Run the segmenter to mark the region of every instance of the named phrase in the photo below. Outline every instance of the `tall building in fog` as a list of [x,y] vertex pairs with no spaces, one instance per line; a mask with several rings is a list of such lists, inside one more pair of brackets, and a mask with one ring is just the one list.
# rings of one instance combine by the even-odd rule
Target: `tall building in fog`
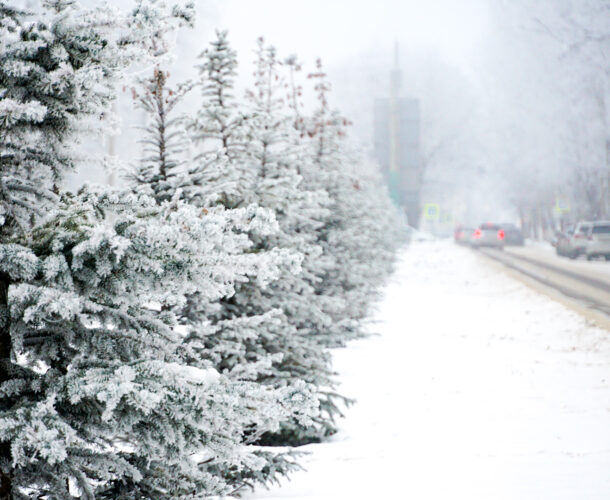
[[411,226],[418,228],[421,210],[420,194],[422,179],[422,169],[420,155],[420,105],[417,99],[401,97],[400,93],[401,83],[401,74],[398,63],[398,50],[396,46],[395,53],[395,66],[391,73],[390,91],[388,97],[376,99],[374,109],[374,150],[376,158],[380,164],[394,201],[404,208]]

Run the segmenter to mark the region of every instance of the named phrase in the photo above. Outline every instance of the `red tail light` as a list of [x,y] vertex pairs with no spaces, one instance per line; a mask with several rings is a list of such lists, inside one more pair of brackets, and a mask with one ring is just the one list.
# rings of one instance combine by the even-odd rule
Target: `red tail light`
[[473,235],[474,239],[480,239],[482,235],[482,234],[480,229],[476,229]]
[[498,239],[502,240],[506,237],[505,236],[504,230],[500,229],[497,234],[498,238]]

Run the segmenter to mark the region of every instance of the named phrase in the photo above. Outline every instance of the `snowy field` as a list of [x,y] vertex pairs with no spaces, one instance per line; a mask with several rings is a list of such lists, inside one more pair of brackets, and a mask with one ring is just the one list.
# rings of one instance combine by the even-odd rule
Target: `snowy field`
[[592,326],[575,313],[502,274],[472,252],[448,242],[417,243],[400,256],[398,269],[388,286],[373,329],[381,335],[353,343],[346,349],[335,351],[335,369],[341,374],[342,392],[359,400],[342,423],[342,431],[329,443],[306,446],[311,455],[303,461],[308,471],[296,474],[279,488],[248,495],[248,500],[387,500],[402,499],[425,500],[607,500],[610,496],[610,333]]

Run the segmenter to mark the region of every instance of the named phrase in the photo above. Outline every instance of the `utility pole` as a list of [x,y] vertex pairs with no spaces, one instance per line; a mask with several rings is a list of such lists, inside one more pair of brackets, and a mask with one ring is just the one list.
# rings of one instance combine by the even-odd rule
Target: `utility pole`
[[604,69],[603,74],[603,80],[596,94],[596,100],[598,105],[600,118],[602,123],[603,143],[603,162],[599,169],[594,172],[595,178],[595,182],[599,189],[595,196],[593,211],[593,216],[597,218],[607,218],[610,214],[610,81],[608,71]]
[[389,175],[390,189],[392,197],[396,200],[400,202],[400,133],[399,99],[401,82],[401,73],[399,67],[399,47],[398,42],[395,42],[394,49],[394,67],[391,72],[390,79],[389,112],[389,132],[390,144]]

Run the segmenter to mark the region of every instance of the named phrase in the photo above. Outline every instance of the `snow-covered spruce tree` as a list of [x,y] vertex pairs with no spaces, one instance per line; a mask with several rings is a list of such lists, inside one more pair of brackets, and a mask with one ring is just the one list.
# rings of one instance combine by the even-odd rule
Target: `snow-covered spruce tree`
[[[251,205],[241,208],[227,208],[217,203],[205,206],[202,201],[216,199],[200,186],[201,176],[196,173],[189,176],[185,175],[186,162],[181,160],[184,137],[184,121],[177,113],[176,106],[180,104],[188,85],[182,85],[176,92],[167,86],[166,73],[156,68],[153,80],[142,80],[134,93],[138,97],[137,104],[148,114],[149,124],[144,130],[143,142],[147,145],[144,158],[136,169],[132,179],[136,191],[151,194],[159,204],[168,199],[184,199],[210,217],[222,217],[226,222],[222,229],[222,244],[205,249],[208,267],[215,269],[219,278],[231,276],[231,269],[249,264],[248,276],[241,276],[262,286],[269,280],[277,277],[277,266],[281,265],[293,271],[298,267],[298,257],[281,251],[253,252],[248,233],[269,234],[278,230],[273,212]],[[221,390],[245,395],[239,403],[248,410],[249,420],[236,421],[232,423],[234,446],[241,443],[248,445],[269,428],[266,414],[275,414],[309,423],[311,414],[316,413],[315,399],[309,395],[310,390],[302,383],[291,387],[274,389],[260,384],[256,379],[267,374],[273,360],[271,355],[254,359],[249,359],[221,375],[226,383]],[[219,326],[210,324],[208,312],[217,306],[218,301],[229,300],[230,294],[211,297],[208,290],[195,287],[186,297],[185,303],[172,307],[184,336],[181,342],[180,351],[183,361],[194,367],[207,368],[216,363],[216,356],[207,347],[207,340],[217,332]],[[279,454],[247,446],[246,450],[258,459],[231,464],[217,461],[208,465],[207,470],[235,488],[259,482],[273,481],[297,467],[291,454]],[[273,321],[269,316],[240,318],[224,321],[223,331],[231,330],[239,338],[248,337],[261,321]],[[268,408],[260,405],[260,390],[274,398],[280,408]],[[204,162],[209,169],[214,161],[209,155],[201,154],[194,162]],[[227,160],[227,148],[222,147],[219,156],[223,163]],[[231,356],[236,345],[231,345],[226,354]],[[292,402],[284,401],[290,395]],[[251,394],[252,401],[248,400],[247,394]],[[208,189],[210,181],[203,184]],[[218,398],[227,397],[223,392]]]
[[126,18],[121,38],[122,45],[129,49],[125,53],[130,62],[152,62],[157,65],[167,60],[167,55],[171,53],[175,30],[182,27],[193,27],[195,20],[195,2],[191,0],[134,0],[133,7]]
[[360,321],[367,316],[368,308],[375,298],[378,288],[390,271],[396,249],[402,240],[400,236],[403,225],[396,209],[392,204],[380,178],[374,171],[374,166],[352,151],[344,140],[349,122],[337,111],[330,108],[328,97],[331,87],[319,59],[315,72],[308,75],[313,81],[318,100],[318,106],[306,127],[310,143],[311,168],[303,171],[304,183],[312,189],[324,186],[333,202],[331,213],[320,233],[320,242],[328,259],[332,263],[323,279],[318,282],[317,293],[335,297],[334,306],[342,306],[329,311],[336,324],[344,326],[344,333],[336,336],[340,343],[343,337],[361,335]]
[[[235,52],[229,46],[226,32],[218,32],[216,40],[201,55],[199,87],[202,91],[202,107],[191,127],[193,141],[199,146],[201,153],[197,156],[189,179],[191,186],[185,189],[191,203],[216,206],[230,211],[236,207],[246,207],[259,213],[266,213],[273,224],[252,225],[247,234],[252,246],[246,251],[268,259],[283,269],[278,278],[299,273],[302,255],[293,248],[260,243],[280,234],[274,206],[264,205],[258,188],[260,169],[252,161],[247,136],[252,118],[239,109],[233,93],[237,62]],[[280,308],[272,305],[263,307],[255,301],[270,284],[255,280],[237,284],[235,295],[222,299],[218,303],[190,309],[188,319],[194,326],[189,342],[196,348],[200,356],[211,360],[220,371],[232,377],[248,376],[267,386],[288,387],[300,383],[300,377],[284,369],[278,378],[277,367],[300,351],[299,343]],[[275,467],[291,463],[268,455]],[[253,429],[253,440],[260,436],[259,430]],[[317,398],[313,397],[308,404],[317,404]],[[303,363],[288,360],[295,366]]]
[[141,79],[133,90],[133,95],[137,108],[144,110],[150,122],[143,128],[144,136],[140,141],[144,146],[143,155],[134,171],[128,176],[137,189],[149,194],[159,202],[171,200],[184,183],[184,170],[185,166],[184,151],[187,145],[187,139],[184,127],[185,116],[179,115],[175,116],[174,109],[181,101],[190,88],[190,84],[186,83],[179,86],[176,90],[169,88],[167,83],[168,73],[156,67],[151,78]]
[[[109,114],[108,105],[115,97],[115,88],[120,71],[150,48],[147,44],[152,33],[166,32],[192,17],[192,6],[171,6],[156,0],[141,0],[131,14],[124,17],[108,7],[82,9],[76,0],[44,0],[37,12],[39,19],[11,7],[5,2],[0,2],[0,133],[2,147],[0,177],[0,235],[8,236],[27,227],[38,213],[43,213],[57,198],[63,174],[75,166],[71,150],[83,130],[103,122]],[[164,52],[157,46],[156,57]]]
[[66,149],[66,139],[74,133],[77,122],[85,116],[100,116],[113,96],[112,86],[119,61],[117,48],[112,36],[113,21],[106,11],[97,11],[99,24],[92,22],[91,13],[79,10],[74,2],[63,1],[46,1],[45,22],[32,22],[23,15],[0,3],[2,35],[0,39],[0,55],[2,62],[0,69],[0,133],[2,137],[0,212],[3,234],[9,234],[28,225],[33,215],[44,211],[48,202],[54,201],[63,174],[74,165]]
[[[27,230],[37,217],[56,202],[62,175],[74,165],[66,145],[84,117],[102,117],[112,96],[112,85],[120,64],[119,53],[113,32],[117,25],[111,12],[99,8],[93,12],[81,10],[75,2],[46,1],[43,6],[44,21],[36,21],[2,3],[0,9],[0,248],[2,267],[0,275],[0,418],[12,409],[20,406],[32,389],[24,387],[23,380],[37,379],[35,372],[18,364],[13,348],[14,344],[11,321],[8,315],[8,300],[13,286],[32,277],[36,269],[31,254],[25,247],[14,244],[14,238]],[[14,487],[17,443],[3,432],[0,438],[0,498],[18,498],[19,494]]]
[[[209,229],[193,240],[200,211],[165,208],[163,213],[144,199],[82,193],[58,203],[61,174],[73,163],[65,145],[74,139],[84,117],[102,118],[113,95],[112,80],[120,62],[118,50],[111,16],[105,11],[81,12],[75,2],[49,2],[47,22],[21,26],[21,14],[2,7],[0,122],[2,138],[2,233],[0,243],[1,310],[0,413],[0,498],[175,498],[184,495],[201,496],[233,489],[211,469],[232,467],[246,460],[252,470],[259,459],[238,449],[242,427],[274,428],[277,414],[299,399],[297,387],[283,393],[284,401],[257,386],[231,384],[231,392],[218,388],[226,382],[212,371],[185,370],[181,356],[174,356],[172,318],[167,309],[202,272],[210,272],[209,286],[197,288],[227,292],[231,278],[238,270],[233,261],[227,270],[210,264],[217,261],[205,251],[205,245],[226,233],[209,216],[204,220]],[[29,230],[38,212],[53,211],[44,224]],[[258,393],[260,405],[270,401],[267,411],[252,411],[251,403]],[[202,263],[201,254],[212,260]],[[203,455],[189,456],[195,449]]]
[[2,388],[2,397],[20,395],[20,403],[3,411],[0,420],[0,438],[11,442],[13,497],[167,499],[228,494],[237,487],[227,482],[216,470],[258,470],[268,464],[242,446],[245,431],[252,426],[273,429],[298,405],[299,388],[292,387],[290,391],[272,391],[251,382],[236,384],[209,366],[185,364],[181,351],[182,337],[176,333],[172,308],[184,303],[187,295],[195,290],[205,290],[209,301],[230,293],[233,279],[248,272],[252,263],[245,259],[226,259],[215,248],[229,248],[240,241],[224,229],[228,218],[205,213],[198,208],[179,203],[158,204],[144,195],[84,190],[75,196],[63,195],[61,204],[23,240],[20,271],[27,279],[9,289],[8,300],[13,346],[20,359],[20,372]]
[[284,64],[288,67],[289,76],[289,80],[286,85],[288,106],[291,111],[293,118],[293,126],[299,133],[299,140],[304,138],[306,122],[305,117],[302,112],[304,106],[302,101],[303,91],[303,87],[297,82],[298,74],[302,69],[302,65],[298,60],[297,55],[291,55],[284,60]]
[[[319,306],[329,320],[326,328],[316,336],[321,344],[330,347],[341,346],[358,331],[356,324],[345,315],[346,304],[344,294],[340,293],[340,287],[328,287],[328,281],[342,264],[339,260],[341,256],[329,246],[327,239],[329,229],[337,224],[336,204],[336,191],[337,177],[345,174],[341,153],[336,149],[332,161],[323,166],[321,148],[328,149],[318,141],[319,122],[326,123],[326,117],[322,115],[328,111],[328,104],[326,100],[326,93],[330,88],[330,84],[326,81],[318,83],[315,88],[320,105],[315,113],[317,120],[305,115],[299,111],[304,107],[301,101],[302,87],[297,82],[297,75],[301,68],[294,56],[285,60],[290,72],[290,79],[287,88],[294,129],[298,132],[297,148],[300,152],[300,173],[302,177],[302,186],[310,191],[324,192],[327,199],[326,204],[328,211],[315,229],[316,243],[322,250],[318,258],[310,261],[311,271],[316,277],[313,283]],[[336,133],[341,137],[344,133],[344,127],[348,122],[344,120]],[[320,60],[317,60],[318,72],[308,77],[322,76]]]
[[327,235],[328,246],[339,256],[344,258],[326,284],[338,294],[343,294],[345,309],[342,314],[353,322],[355,335],[361,335],[362,321],[370,314],[370,308],[379,297],[379,293],[385,280],[392,270],[398,246],[405,241],[406,229],[405,221],[400,218],[398,210],[391,200],[386,186],[378,171],[377,165],[365,159],[356,152],[344,151],[347,170],[350,174],[350,182],[343,185],[343,189],[338,189],[337,216],[343,218],[343,223],[336,225]]
[[[249,234],[257,251],[270,251],[274,249],[301,253],[303,257],[302,271],[296,274],[287,269],[280,278],[263,289],[249,282],[239,287],[230,303],[224,304],[216,318],[217,323],[236,316],[266,315],[274,321],[261,323],[258,336],[247,340],[240,351],[245,358],[277,355],[272,372],[261,380],[275,386],[289,385],[298,380],[304,380],[317,388],[321,412],[314,425],[306,429],[295,422],[286,423],[281,433],[265,435],[260,442],[266,444],[298,444],[320,438],[334,431],[333,422],[336,407],[329,402],[334,397],[329,358],[316,339],[320,325],[326,325],[327,319],[318,305],[311,282],[316,277],[309,273],[308,260],[316,259],[320,252],[315,243],[315,229],[325,212],[325,193],[303,190],[301,184],[299,156],[290,117],[284,113],[284,104],[280,96],[283,84],[279,74],[279,62],[274,49],[265,47],[262,38],[258,43],[255,86],[249,94],[248,118],[244,122],[248,135],[247,155],[239,169],[247,169],[246,184],[249,190],[243,194],[250,201],[275,213],[281,230],[272,235]],[[221,354],[220,360],[224,369],[230,369],[238,359]]]
[[[293,280],[300,270],[299,264],[303,257],[296,245],[281,243],[287,236],[277,224],[272,230],[266,225],[253,226],[246,232],[251,242],[250,253],[272,259],[282,269],[278,279],[269,284],[254,280],[238,284],[234,295],[198,311],[199,320],[191,314],[192,323],[199,322],[200,326],[194,329],[190,340],[198,345],[199,355],[213,361],[218,370],[232,377],[247,373],[263,385],[288,389],[304,380],[314,386],[319,385],[314,374],[327,376],[327,364],[316,345],[299,334],[281,305],[275,285],[280,282]],[[298,178],[293,167],[286,168],[282,175],[264,170],[270,165],[262,164],[254,149],[260,147],[260,141],[255,140],[253,134],[258,125],[263,126],[255,106],[244,112],[238,108],[233,93],[236,59],[235,52],[228,45],[226,33],[219,32],[217,38],[201,56],[199,85],[203,94],[203,106],[192,125],[193,141],[201,148],[191,175],[192,187],[184,189],[193,203],[208,204],[227,209],[242,207],[272,214],[283,219],[284,210],[279,207],[298,203]],[[259,430],[253,429],[253,440],[260,436]],[[280,156],[282,144],[274,145]],[[317,395],[312,401],[317,404]]]
[[217,31],[217,38],[211,42],[211,46],[200,54],[199,75],[197,85],[201,92],[202,105],[190,126],[191,137],[199,149],[199,153],[194,159],[194,165],[189,174],[190,189],[189,193],[194,202],[201,204],[219,204],[228,208],[247,205],[250,201],[248,194],[253,184],[254,176],[248,169],[244,160],[246,152],[246,139],[245,116],[238,107],[234,93],[234,83],[237,65],[237,54],[229,45],[227,31]]

